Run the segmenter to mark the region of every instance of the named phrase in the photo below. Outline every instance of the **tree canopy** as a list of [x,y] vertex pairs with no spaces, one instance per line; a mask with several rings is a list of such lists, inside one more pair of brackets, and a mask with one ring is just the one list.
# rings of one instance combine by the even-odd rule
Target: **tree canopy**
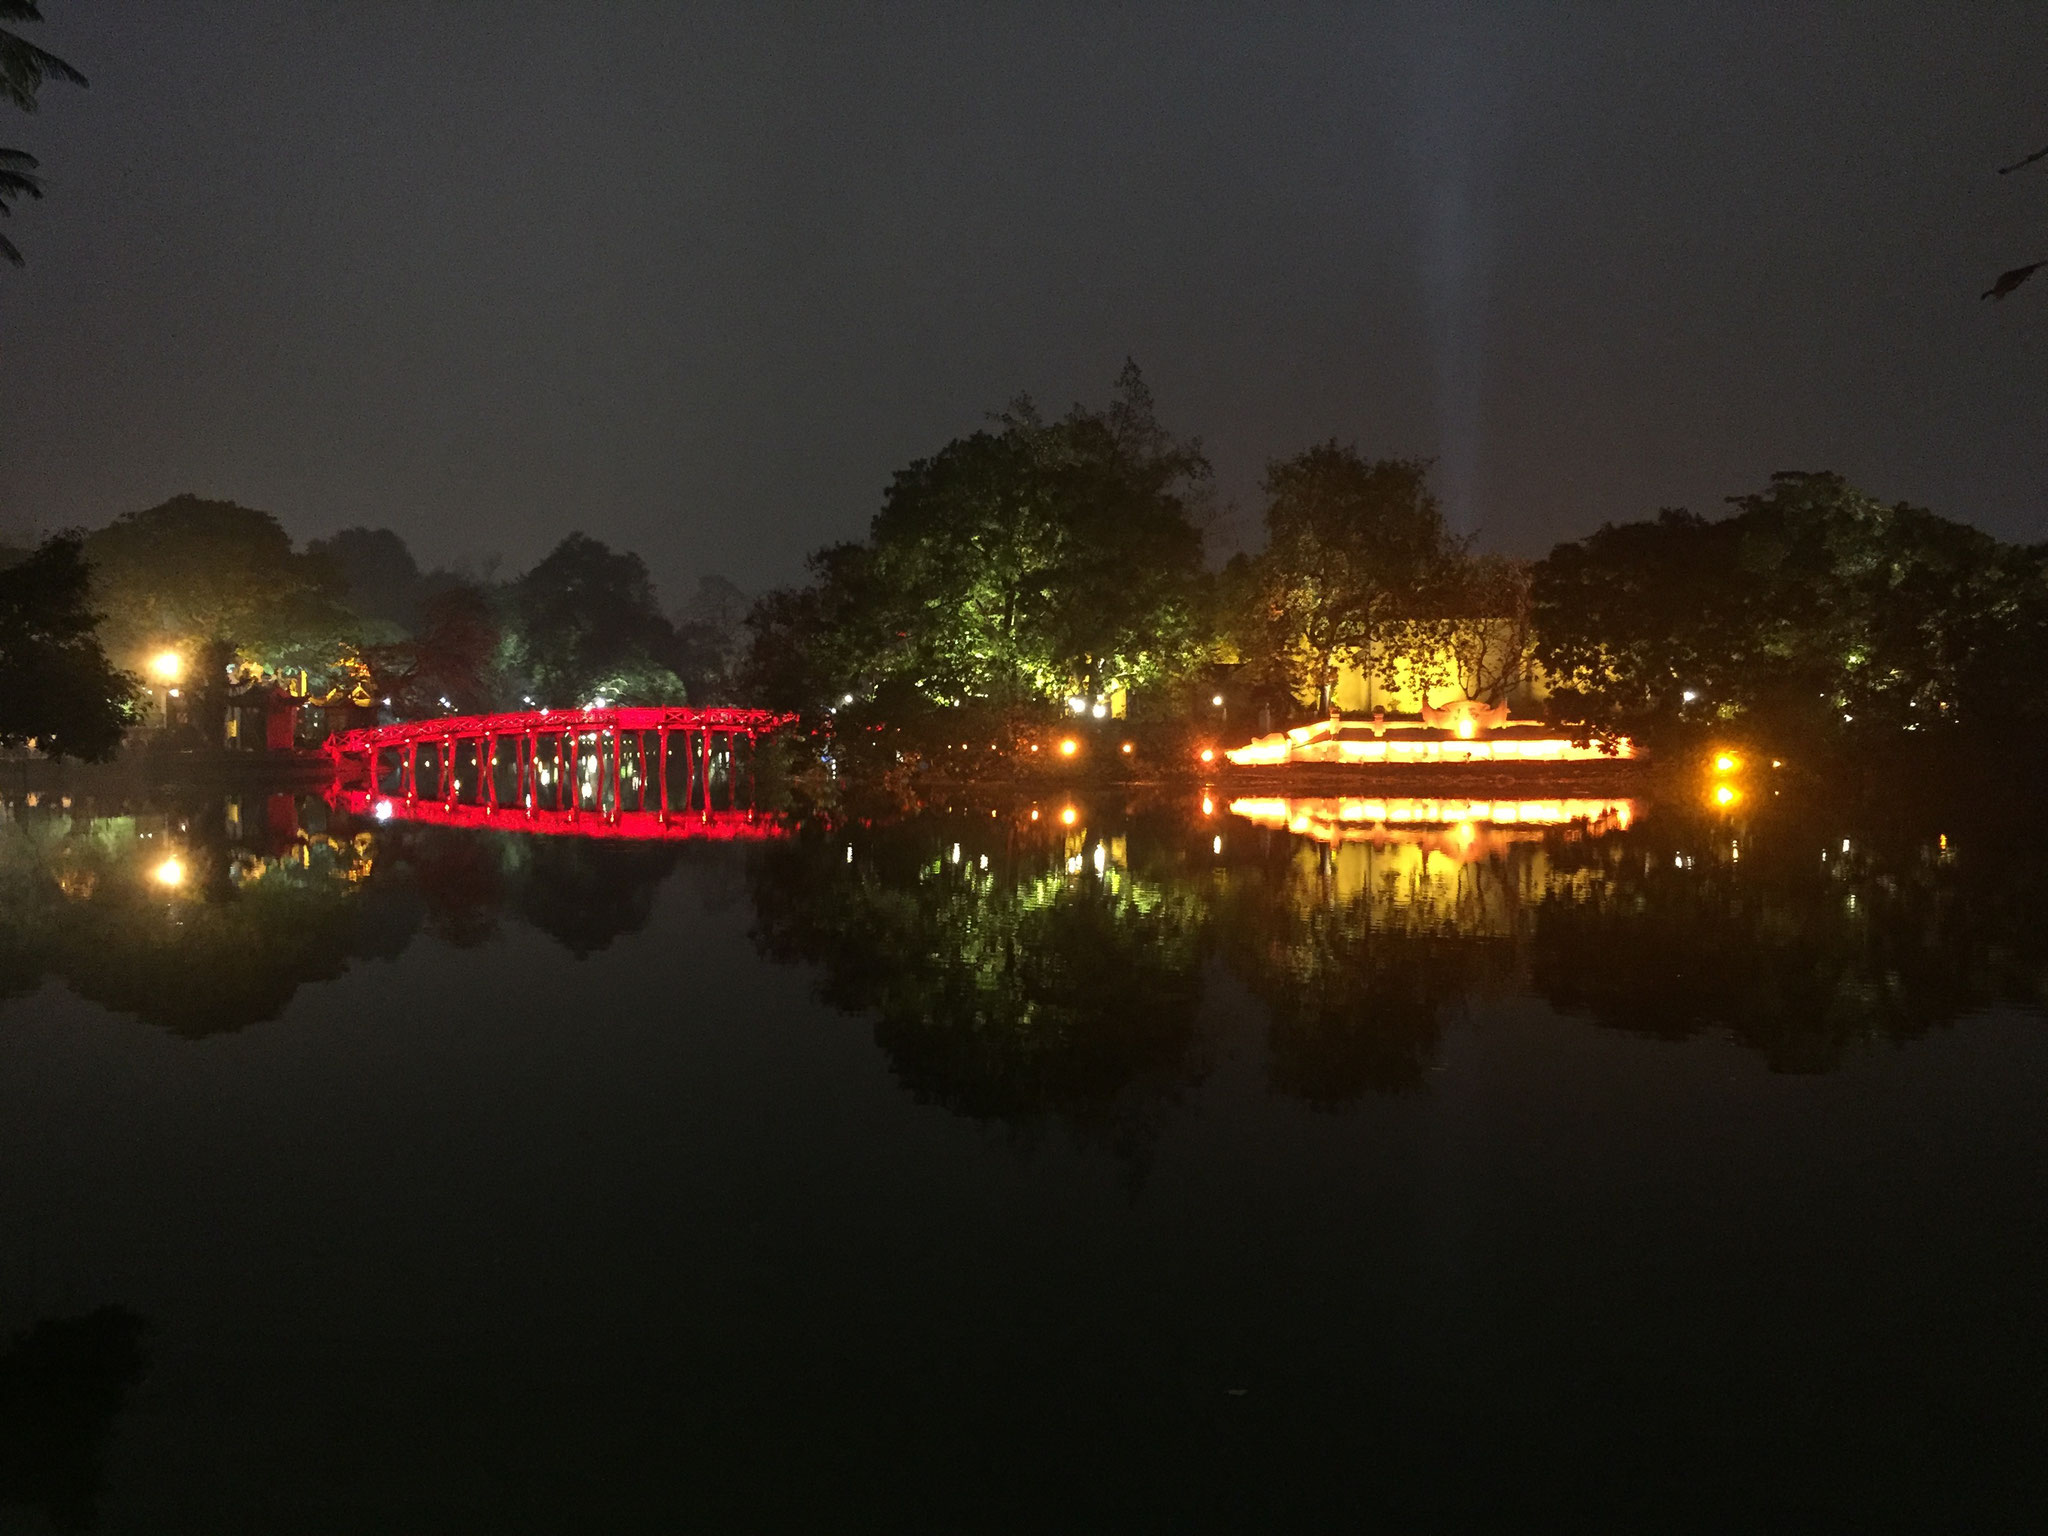
[[550,707],[574,707],[599,697],[650,704],[686,702],[686,689],[674,669],[678,644],[675,628],[660,609],[649,572],[638,555],[616,551],[580,532],[569,535],[547,556],[510,586],[507,603],[513,620],[509,664],[533,702]]
[[131,700],[139,682],[111,664],[97,634],[99,616],[92,607],[90,576],[79,535],[69,534],[51,539],[24,558],[0,569],[0,744],[19,746],[31,740],[48,756],[100,760],[113,756],[132,717]]
[[1265,476],[1267,548],[1250,566],[1244,592],[1253,607],[1245,626],[1251,649],[1278,671],[1292,693],[1327,707],[1338,667],[1347,663],[1372,668],[1410,651],[1408,625],[1439,613],[1464,550],[1447,530],[1437,499],[1427,486],[1429,461],[1395,458],[1368,460],[1355,447],[1331,440],[1269,465]]
[[1019,399],[988,428],[955,440],[894,475],[864,545],[833,547],[812,556],[810,587],[765,597],[751,613],[753,678],[781,704],[815,708],[845,695],[893,694],[937,705],[983,704],[1012,708],[1160,682],[1185,665],[1198,650],[1203,541],[1191,505],[1210,475],[1198,444],[1176,440],[1158,424],[1149,392],[1136,365],[1127,363],[1104,410],[1080,407],[1047,422],[1028,399]]
[[1650,521],[1603,527],[1585,539],[1560,545],[1534,570],[1533,603],[1538,657],[1550,676],[1558,716],[1592,735],[1655,733],[1686,723],[1743,721],[1769,733],[1827,737],[1886,729],[1924,730],[1963,721],[1990,724],[2042,710],[2035,702],[2039,663],[2048,657],[2048,597],[2043,550],[2003,546],[1985,533],[1908,504],[1881,504],[1833,473],[1783,472],[1763,492],[1731,499],[1737,513],[1718,522],[1673,509]]
[[[8,28],[0,26],[0,96],[27,113],[36,111],[38,91],[46,80],[55,79],[84,87],[87,78],[69,64]],[[20,149],[0,148],[0,216],[11,215],[13,202],[18,198],[41,199],[42,191],[37,158]],[[0,0],[0,22],[41,21],[36,0]],[[0,235],[0,257],[16,267],[25,264],[21,252],[4,235]]]
[[291,539],[270,513],[186,494],[141,512],[128,514],[87,536],[84,549],[92,565],[95,597],[106,617],[104,636],[111,655],[132,665],[160,647],[217,643],[244,659],[279,666],[326,666],[358,625],[343,602],[340,578],[328,562],[293,550]]

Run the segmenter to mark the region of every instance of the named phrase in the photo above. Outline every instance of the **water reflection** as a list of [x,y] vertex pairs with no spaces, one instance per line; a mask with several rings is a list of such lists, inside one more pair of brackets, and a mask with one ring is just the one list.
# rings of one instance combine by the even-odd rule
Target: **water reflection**
[[877,1038],[912,1091],[975,1117],[1028,1120],[1051,1112],[1079,1125],[1130,1124],[1200,1075],[1206,1057],[1195,1018],[1211,956],[1265,1004],[1268,1075],[1273,1089],[1321,1107],[1425,1086],[1448,1024],[1479,998],[1527,993],[1604,1026],[1676,1040],[1715,1031],[1756,1050],[1777,1070],[1827,1070],[1859,1044],[1908,1038],[1996,1000],[2033,1004],[2043,991],[2044,850],[1986,834],[1962,860],[1944,834],[1841,839],[1839,818],[1773,805],[1754,816],[1645,812],[1633,801],[1236,800],[1225,808],[1212,793],[1193,816],[1166,805],[1072,805],[925,813],[884,828],[816,829],[756,865],[757,936],[766,954],[821,966],[826,999],[877,1015]]
[[44,1319],[14,1335],[0,1355],[0,1505],[39,1511],[58,1533],[90,1530],[95,1522],[105,1445],[115,1419],[146,1367],[147,1320],[124,1308],[108,1304],[83,1315]]
[[814,819],[775,842],[574,836],[418,824],[349,801],[284,795],[88,804],[0,803],[0,994],[22,994],[54,975],[84,997],[190,1035],[237,1028],[276,1015],[297,990],[428,936],[460,948],[539,934],[582,958],[651,923],[659,890],[685,857],[715,857],[743,881],[761,954],[817,968],[823,998],[874,1018],[876,1039],[909,1092],[959,1114],[1024,1127],[1053,1118],[1117,1145],[1133,1145],[1212,1059],[1199,1008],[1218,967],[1264,1003],[1266,1072],[1274,1090],[1321,1107],[1426,1088],[1448,1025],[1480,998],[1524,994],[1608,1028],[1673,1040],[1717,1033],[1754,1049],[1776,1070],[1825,1071],[1866,1043],[1907,1039],[1992,1002],[2037,1003],[2047,958],[2048,854],[2035,836],[1891,808],[1869,819],[1773,799],[1735,814],[1626,801],[1232,800],[1206,796],[932,807],[876,824]]
[[0,997],[27,994],[54,976],[81,997],[190,1036],[229,1031],[276,1017],[302,986],[333,980],[358,960],[396,958],[422,933],[464,949],[498,938],[509,914],[582,958],[648,922],[656,892],[686,854],[683,841],[627,843],[531,835],[498,835],[356,815],[318,795],[139,795],[93,799],[23,796],[0,802]]
[[1126,820],[1113,830],[1081,827],[1078,814],[931,813],[884,828],[808,828],[800,838],[763,850],[753,870],[756,942],[770,957],[820,966],[822,995],[842,1008],[876,1014],[876,1037],[904,1085],[919,1098],[973,1116],[1025,1124],[1051,1113],[1092,1134],[1123,1144],[1142,1132],[1150,1105],[1173,1098],[1199,1070],[1193,1026],[1208,905],[1171,828]]

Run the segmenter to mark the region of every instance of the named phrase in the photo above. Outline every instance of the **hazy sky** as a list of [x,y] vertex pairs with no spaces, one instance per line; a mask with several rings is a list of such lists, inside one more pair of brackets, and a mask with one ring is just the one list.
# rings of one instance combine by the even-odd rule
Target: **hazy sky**
[[42,157],[50,194],[8,224],[30,267],[0,270],[0,533],[96,523],[187,490],[271,509],[301,537],[355,522],[397,527],[431,563],[498,555],[516,570],[574,527],[643,553],[672,598],[714,570],[753,590],[795,578],[808,548],[863,532],[889,474],[1028,390],[1050,407],[1101,397],[1127,353],[1145,366],[1167,424],[1208,444],[1226,511],[1218,542],[1253,536],[1263,461],[1334,434],[1375,453],[1433,454],[1454,517],[1493,547],[1523,552],[1673,503],[1707,511],[1781,467],[1824,468],[2009,536],[2048,540],[2048,279],[1995,306],[1976,297],[1998,269],[2048,255],[2048,164],[2001,180],[1992,169],[2048,141],[2048,32],[2039,3],[1519,6],[1042,5],[306,4],[48,0],[32,35],[90,76],[89,92],[50,85],[34,118],[0,108],[0,140]]

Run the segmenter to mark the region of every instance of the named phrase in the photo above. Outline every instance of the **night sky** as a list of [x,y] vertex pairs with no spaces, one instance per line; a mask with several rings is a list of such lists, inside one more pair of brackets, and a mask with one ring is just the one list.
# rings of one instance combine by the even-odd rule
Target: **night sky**
[[1127,353],[1147,370],[1167,425],[1202,437],[1218,467],[1216,545],[1253,538],[1262,463],[1334,434],[1373,452],[1434,455],[1453,519],[1489,547],[1524,553],[1666,504],[1710,511],[1780,468],[1825,468],[2012,538],[2048,539],[2048,278],[1993,306],[1976,297],[2000,269],[2048,255],[2048,163],[2003,179],[1993,169],[2048,141],[2048,34],[2039,4],[1457,6],[837,6],[202,4],[45,0],[46,24],[22,29],[89,75],[89,92],[50,84],[34,118],[0,108],[0,140],[41,157],[49,192],[8,224],[30,267],[0,270],[0,536],[92,524],[188,490],[271,509],[300,537],[355,523],[397,527],[427,562],[527,564],[573,527],[643,553],[672,600],[709,571],[754,590],[796,578],[807,549],[863,532],[889,474],[1028,390],[1050,408],[1102,397]]

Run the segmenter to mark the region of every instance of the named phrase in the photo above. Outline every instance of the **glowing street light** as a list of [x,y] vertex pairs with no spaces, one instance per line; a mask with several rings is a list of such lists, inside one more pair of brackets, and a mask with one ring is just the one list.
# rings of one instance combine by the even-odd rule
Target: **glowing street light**
[[1071,826],[1076,823],[1078,814],[1076,808],[1069,806],[1063,809],[1061,813],[1061,820],[1064,825]]
[[152,877],[158,884],[174,889],[182,885],[186,875],[185,867],[176,856],[166,858],[152,869]]
[[1060,751],[1063,756],[1072,757],[1078,752],[1078,742],[1073,738],[1069,737],[1062,740],[1060,744]]
[[149,665],[153,675],[165,684],[175,684],[182,678],[183,658],[176,651],[165,650],[152,657]]
[[1735,771],[1738,766],[1738,761],[1732,754],[1722,753],[1715,758],[1714,767],[1717,772],[1725,774]]

